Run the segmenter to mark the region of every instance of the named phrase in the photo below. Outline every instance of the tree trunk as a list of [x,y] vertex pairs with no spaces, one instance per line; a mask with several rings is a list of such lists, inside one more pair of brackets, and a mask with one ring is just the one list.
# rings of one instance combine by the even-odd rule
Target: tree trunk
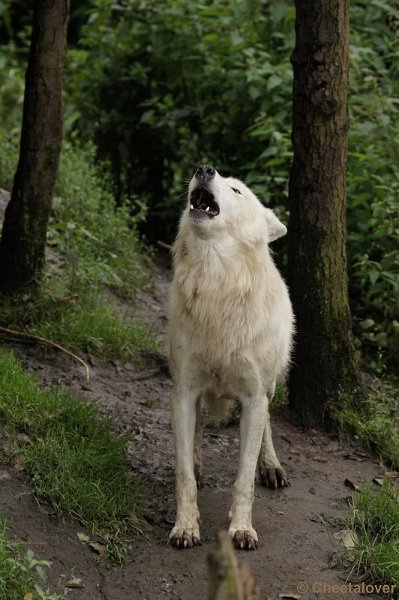
[[69,12],[69,0],[35,0],[34,5],[33,24],[29,60],[26,74],[22,129],[19,160],[10,201],[6,209],[0,246],[0,291],[11,294],[36,288],[44,267],[46,235],[57,171],[62,139],[62,90],[67,24]]
[[329,409],[335,405],[341,391],[351,393],[360,385],[351,329],[351,319],[348,301],[346,259],[346,191],[345,187],[348,126],[348,63],[349,14],[348,0],[296,0],[296,45],[292,58],[294,73],[293,100],[293,147],[294,155],[290,177],[289,264],[289,285],[297,321],[295,350],[289,384],[289,398],[291,406],[306,426],[330,425]]

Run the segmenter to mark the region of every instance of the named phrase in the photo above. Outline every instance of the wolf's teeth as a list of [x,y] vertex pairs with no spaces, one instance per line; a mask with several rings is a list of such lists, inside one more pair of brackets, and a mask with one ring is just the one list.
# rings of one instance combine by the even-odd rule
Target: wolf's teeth
[[190,207],[192,209],[194,209],[194,207],[192,203]]
[[208,211],[209,213],[210,207],[209,206],[205,209],[207,213]]

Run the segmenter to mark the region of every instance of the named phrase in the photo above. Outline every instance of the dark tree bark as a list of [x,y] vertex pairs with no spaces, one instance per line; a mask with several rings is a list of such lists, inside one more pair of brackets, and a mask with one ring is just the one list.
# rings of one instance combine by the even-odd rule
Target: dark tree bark
[[294,73],[293,100],[293,160],[290,178],[289,262],[289,284],[297,321],[295,350],[289,384],[289,403],[305,426],[330,425],[329,408],[336,404],[341,390],[350,393],[359,388],[359,375],[353,343],[347,287],[346,252],[346,164],[348,125],[348,65],[349,11],[348,0],[296,0],[296,45],[292,58]]
[[33,24],[29,60],[26,74],[20,152],[11,198],[6,210],[0,246],[0,291],[11,294],[36,288],[44,267],[46,234],[57,172],[62,139],[62,91],[67,25],[69,10],[69,0],[34,0]]

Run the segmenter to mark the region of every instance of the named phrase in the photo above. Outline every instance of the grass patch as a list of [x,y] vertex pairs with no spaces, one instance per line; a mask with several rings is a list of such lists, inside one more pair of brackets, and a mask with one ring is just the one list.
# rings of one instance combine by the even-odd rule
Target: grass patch
[[5,523],[0,517],[0,598],[6,600],[20,600],[30,597],[40,600],[60,600],[65,597],[48,591],[46,591],[39,585],[39,581],[42,583],[45,579],[45,569],[51,566],[50,562],[38,559],[30,550],[24,552],[21,545],[14,542],[10,541]]
[[100,418],[97,407],[59,391],[39,389],[36,378],[25,373],[17,360],[10,354],[0,349],[0,422],[5,425],[14,439],[17,432],[24,432],[28,437],[29,443],[15,442],[13,453],[23,453],[26,471],[30,478],[34,492],[38,498],[48,501],[57,511],[71,515],[103,538],[110,554],[118,560],[126,552],[130,541],[140,534],[142,522],[140,518],[143,496],[138,482],[132,474],[125,450],[127,438],[118,436],[112,431],[110,419]]
[[116,305],[110,302],[93,306],[81,301],[75,302],[65,310],[60,311],[56,319],[49,321],[43,320],[36,328],[32,327],[31,331],[47,337],[55,337],[61,341],[63,345],[70,349],[79,348],[102,358],[118,357],[122,359],[137,358],[139,351],[146,350],[157,351],[157,345],[152,336],[153,332],[149,326],[134,320],[121,316]]
[[349,432],[357,437],[367,447],[377,454],[388,464],[394,468],[399,469],[399,406],[397,398],[398,393],[397,386],[387,381],[374,379],[371,384],[368,394],[359,406],[355,405],[351,398],[342,397],[340,406],[334,415],[341,433]]
[[377,491],[370,486],[364,487],[359,494],[353,497],[349,509],[349,516],[344,522],[345,526],[355,534],[353,538],[355,542],[354,547],[344,550],[340,553],[343,563],[350,566],[350,578],[354,576],[370,581],[375,584],[387,584],[399,588],[399,490],[394,488],[389,480],[385,480],[381,488]]
[[19,297],[16,301],[4,298],[0,310],[0,323],[11,329],[21,330],[60,343],[63,347],[72,351],[79,350],[104,359],[133,359],[140,363],[140,352],[145,351],[158,351],[158,346],[154,337],[154,328],[122,314],[120,309],[115,301],[110,300],[106,303],[96,302],[96,296],[91,297],[75,298],[71,297],[66,301],[56,297],[42,295],[34,299],[28,298],[22,302]]

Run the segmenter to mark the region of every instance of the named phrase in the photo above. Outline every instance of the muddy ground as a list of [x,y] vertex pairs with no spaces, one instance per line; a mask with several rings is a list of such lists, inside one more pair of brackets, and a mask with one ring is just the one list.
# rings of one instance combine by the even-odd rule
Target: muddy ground
[[[217,532],[226,527],[232,487],[238,463],[238,427],[234,426],[218,431],[206,428],[204,439],[204,484],[199,493],[199,505],[202,521],[202,547],[186,550],[176,550],[167,545],[168,533],[174,522],[174,459],[168,402],[171,383],[166,373],[161,371],[148,379],[135,380],[136,366],[132,364],[93,362],[90,385],[86,387],[81,367],[62,355],[37,346],[15,344],[13,348],[28,370],[35,371],[44,385],[59,384],[73,392],[98,404],[103,412],[114,417],[118,431],[132,434],[128,450],[134,472],[145,475],[150,487],[146,514],[150,524],[148,539],[137,542],[125,565],[117,566],[99,561],[91,549],[77,538],[77,533],[86,531],[78,523],[55,515],[49,506],[37,503],[30,493],[29,484],[24,474],[4,467],[0,474],[0,504],[13,536],[24,542],[39,556],[52,562],[48,583],[62,588],[73,577],[82,579],[83,588],[67,589],[67,597],[73,600],[187,599],[206,598],[207,582],[206,556],[214,545]],[[339,528],[334,519],[345,514],[347,498],[352,493],[344,483],[347,478],[355,483],[370,482],[385,469],[357,447],[340,444],[335,438],[313,431],[304,431],[275,415],[273,422],[276,451],[290,478],[291,487],[274,492],[255,484],[254,523],[260,539],[260,547],[254,552],[237,554],[249,563],[261,592],[261,598],[276,599],[282,594],[293,594],[292,598],[357,598],[357,593],[329,593],[327,585],[345,583],[345,573],[330,566],[333,550],[333,535]],[[137,310],[139,316],[158,324],[160,341],[164,344],[166,292],[169,272],[164,267],[156,271],[154,291],[140,295]]]

